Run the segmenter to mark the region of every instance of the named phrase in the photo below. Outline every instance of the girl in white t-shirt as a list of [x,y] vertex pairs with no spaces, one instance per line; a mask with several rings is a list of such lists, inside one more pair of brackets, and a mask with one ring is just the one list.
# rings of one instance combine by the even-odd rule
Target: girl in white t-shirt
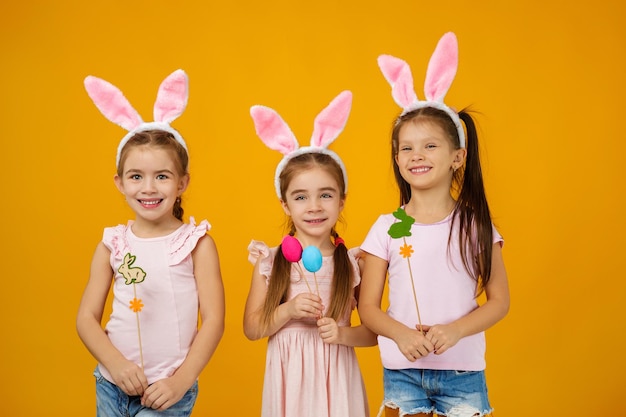
[[[363,263],[360,313],[364,324],[379,335],[379,347],[384,368],[385,398],[381,410],[388,416],[433,416],[482,416],[491,413],[484,374],[485,330],[506,316],[509,306],[509,289],[501,249],[503,240],[493,226],[485,194],[479,158],[477,133],[472,117],[464,111],[458,113],[443,103],[443,99],[454,77],[457,67],[457,41],[453,33],[447,33],[440,41],[430,62],[425,85],[426,101],[419,101],[414,93],[410,69],[404,61],[387,55],[379,57],[379,66],[392,87],[393,97],[403,110],[394,125],[392,135],[392,158],[395,177],[400,190],[400,207],[394,213],[380,216],[362,244]],[[388,275],[389,307],[385,313],[381,309],[381,300]],[[476,299],[484,291],[487,300],[480,306]]]

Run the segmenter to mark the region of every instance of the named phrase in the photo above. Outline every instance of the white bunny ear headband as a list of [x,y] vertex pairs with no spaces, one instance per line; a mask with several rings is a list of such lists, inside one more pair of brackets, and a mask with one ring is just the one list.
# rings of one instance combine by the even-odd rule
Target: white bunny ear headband
[[381,55],[378,59],[378,64],[383,74],[392,88],[392,95],[397,104],[403,109],[401,116],[409,112],[420,108],[431,107],[444,111],[449,115],[455,124],[458,132],[461,147],[465,148],[465,134],[458,114],[444,103],[444,98],[455,77],[458,66],[458,46],[457,39],[454,33],[448,32],[440,39],[430,60],[425,79],[424,91],[426,100],[420,101],[415,94],[412,75],[409,65],[401,59],[388,55]]
[[185,71],[178,69],[164,79],[159,88],[153,111],[154,122],[144,122],[138,113],[131,105],[119,89],[105,80],[92,76],[86,76],[84,84],[88,94],[97,107],[108,120],[129,131],[119,143],[116,158],[116,167],[119,163],[120,152],[129,139],[137,132],[155,129],[163,130],[171,133],[180,144],[187,150],[187,146],[181,135],[169,124],[181,115],[186,108],[188,97],[188,78]]
[[344,129],[352,105],[352,93],[346,90],[342,92],[324,109],[319,113],[314,122],[314,128],[310,142],[310,146],[300,147],[296,138],[289,127],[276,111],[268,107],[257,105],[251,107],[250,112],[255,125],[256,133],[269,148],[281,152],[284,156],[276,168],[274,182],[277,195],[282,198],[280,190],[280,174],[289,160],[296,156],[307,153],[320,153],[329,155],[338,163],[342,170],[345,188],[343,193],[347,192],[347,176],[344,164],[336,153],[327,148]]

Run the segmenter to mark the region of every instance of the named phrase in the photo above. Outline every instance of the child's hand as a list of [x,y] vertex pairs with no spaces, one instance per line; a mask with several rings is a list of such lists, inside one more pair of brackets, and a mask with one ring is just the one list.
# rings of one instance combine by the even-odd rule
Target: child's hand
[[[423,333],[416,329],[415,330],[407,328],[394,338],[394,340],[402,353],[411,363],[423,357],[427,356],[430,352],[434,351],[434,347],[430,340],[425,337]],[[421,328],[426,329],[426,325]]]
[[438,355],[443,353],[458,342],[461,336],[458,328],[459,327],[452,323],[445,325],[435,325],[429,328],[426,337],[434,346],[434,353]]
[[323,313],[323,306],[321,303],[321,298],[314,294],[310,293],[301,293],[288,302],[288,308],[289,316],[293,319],[314,318],[316,319],[321,317]]
[[155,382],[146,389],[144,395],[142,396],[141,403],[144,407],[148,407],[157,410],[162,411],[167,409],[182,399],[188,389],[176,383],[175,377],[170,377]]
[[317,321],[318,331],[319,335],[325,343],[332,344],[342,344],[340,341],[340,329],[336,322],[333,318],[327,317],[323,317]]
[[107,368],[110,373],[116,386],[117,386],[129,396],[141,396],[149,385],[143,371],[139,366],[132,362],[125,359]]

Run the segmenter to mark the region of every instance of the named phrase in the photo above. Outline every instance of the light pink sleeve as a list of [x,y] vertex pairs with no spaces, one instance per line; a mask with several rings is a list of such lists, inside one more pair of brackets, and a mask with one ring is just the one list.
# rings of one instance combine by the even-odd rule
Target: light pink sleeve
[[361,280],[360,273],[360,269],[358,264],[358,260],[361,254],[361,250],[359,246],[348,250],[348,253],[351,265],[352,265],[354,273],[353,284],[353,288],[359,285]]
[[129,252],[129,247],[128,243],[125,238],[125,233],[126,227],[130,227],[131,221],[128,226],[123,225],[119,225],[114,227],[108,227],[104,229],[102,241],[105,246],[110,250],[112,259],[122,259],[127,252]]
[[170,245],[169,265],[176,265],[183,261],[186,257],[190,255],[195,248],[199,240],[210,230],[211,226],[207,220],[202,221],[196,226],[194,217],[190,217],[190,223],[183,226],[183,228],[172,241]]
[[271,274],[273,263],[274,256],[272,256],[272,251],[264,242],[252,240],[248,246],[248,261],[254,265],[259,261],[259,272],[266,277],[268,282]]

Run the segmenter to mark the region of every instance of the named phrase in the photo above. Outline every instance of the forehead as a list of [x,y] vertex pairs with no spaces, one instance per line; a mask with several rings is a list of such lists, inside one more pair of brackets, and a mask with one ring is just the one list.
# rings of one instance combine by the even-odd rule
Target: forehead
[[399,141],[408,140],[444,140],[448,139],[444,129],[438,124],[428,119],[415,119],[401,126],[398,136]]
[[312,191],[320,189],[331,189],[339,190],[339,185],[336,179],[325,169],[321,167],[312,167],[314,168],[307,169],[294,174],[287,188],[287,192],[295,190],[307,190]]
[[149,166],[154,168],[175,166],[175,162],[172,153],[165,149],[158,147],[142,145],[143,146],[135,146],[128,150],[124,162],[124,168],[125,170],[140,166]]

